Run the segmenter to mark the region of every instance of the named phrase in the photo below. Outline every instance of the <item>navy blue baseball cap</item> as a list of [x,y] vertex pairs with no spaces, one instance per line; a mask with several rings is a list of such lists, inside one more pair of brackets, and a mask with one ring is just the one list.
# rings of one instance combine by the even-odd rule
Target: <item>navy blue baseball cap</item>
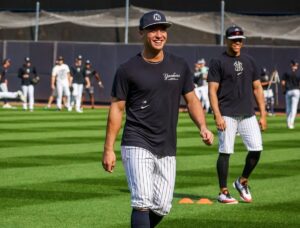
[[244,32],[242,28],[236,25],[231,25],[233,26],[228,27],[226,31],[226,38],[231,40],[232,39],[246,39],[245,35],[244,37]]
[[299,63],[296,59],[292,59],[291,62],[292,65],[299,65]]
[[173,24],[166,20],[166,18],[164,14],[158,11],[152,11],[145,13],[140,19],[139,29],[142,30],[143,30],[151,26],[158,25],[164,25],[165,27],[169,27]]

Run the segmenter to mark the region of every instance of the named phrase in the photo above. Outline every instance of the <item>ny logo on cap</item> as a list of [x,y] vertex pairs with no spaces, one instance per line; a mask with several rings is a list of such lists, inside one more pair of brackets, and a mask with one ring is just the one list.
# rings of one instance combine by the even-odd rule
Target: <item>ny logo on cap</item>
[[153,19],[156,21],[160,21],[161,20],[161,16],[157,13],[156,12],[153,16]]

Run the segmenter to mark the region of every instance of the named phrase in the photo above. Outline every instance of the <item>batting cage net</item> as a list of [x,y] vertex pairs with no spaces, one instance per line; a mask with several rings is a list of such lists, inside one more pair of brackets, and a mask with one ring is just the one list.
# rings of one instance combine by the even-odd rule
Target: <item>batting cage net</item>
[[[243,15],[231,13],[225,13],[224,21],[225,27],[232,24],[237,24],[242,27],[249,38],[254,37],[286,40],[295,41],[299,41],[300,33],[300,15],[288,16],[263,16]],[[39,26],[56,25],[64,23],[71,23],[79,26],[99,28],[122,28],[126,26],[125,13],[125,8],[116,8],[112,9],[99,10],[91,11],[61,12],[54,13],[52,12],[41,11],[39,17]],[[214,35],[220,35],[221,20],[221,16],[219,12],[215,12],[201,13],[164,11],[169,21],[175,25]],[[27,13],[2,11],[4,12],[0,12],[0,27],[3,29],[11,29],[33,27],[36,25],[36,17],[35,13]],[[131,6],[129,10],[129,16],[128,27],[138,27],[138,20],[142,14],[150,10],[148,9]]]

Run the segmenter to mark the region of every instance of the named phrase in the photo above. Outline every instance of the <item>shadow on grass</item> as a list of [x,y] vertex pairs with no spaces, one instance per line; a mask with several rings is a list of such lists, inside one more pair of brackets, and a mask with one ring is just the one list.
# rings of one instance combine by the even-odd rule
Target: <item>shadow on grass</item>
[[[219,218],[213,219],[209,219],[205,217],[202,217],[200,213],[196,218],[186,218],[170,219],[167,217],[163,220],[159,226],[161,228],[168,228],[172,227],[185,228],[206,227],[217,227],[215,228],[223,227],[227,228],[238,227],[252,228],[263,227],[274,227],[278,228],[293,227],[297,227],[296,224],[289,223],[288,221],[285,223],[280,223],[270,220],[268,222],[264,221],[263,222],[250,220],[250,219],[246,221],[238,220],[240,221],[230,220],[221,220],[222,215],[221,214]],[[290,226],[287,225],[292,225]]]
[[[86,152],[82,153],[66,154],[59,155],[61,154],[49,155],[28,156],[24,157],[11,157],[3,159],[0,159],[0,170],[3,169],[17,168],[34,167],[52,166],[72,164],[82,164],[86,163],[99,162],[99,166],[101,166],[101,158],[102,154],[99,152]],[[116,159],[120,162],[121,158],[119,155]]]
[[[175,187],[178,189],[183,188],[187,188],[190,186],[198,187],[204,186],[217,185],[218,181],[217,180],[217,174],[215,168],[204,168],[206,169],[187,170],[183,170],[177,171],[176,182]],[[286,161],[287,160],[283,161],[275,162],[271,163],[259,164],[257,168],[253,174],[253,178],[258,179],[263,179],[265,180],[275,178],[282,178],[286,177],[299,175],[300,165],[300,160],[292,160]],[[231,165],[229,171],[230,177],[236,177],[240,176],[243,170],[244,165]]]
[[104,141],[104,136],[89,136],[87,137],[68,137],[48,138],[40,139],[32,140],[34,139],[22,140],[15,139],[13,140],[6,140],[0,141],[0,148],[17,147],[35,146],[54,145],[61,145],[74,144],[95,143],[99,142]]
[[31,205],[40,204],[44,204],[56,202],[74,201],[79,200],[90,199],[94,198],[99,200],[108,197],[117,196],[123,194],[127,185],[126,181],[124,177],[116,177],[112,179],[105,178],[93,179],[82,179],[70,180],[58,182],[49,182],[38,184],[18,186],[19,187],[0,187],[0,196],[1,206],[0,210],[4,210],[6,208],[17,207],[21,207]]

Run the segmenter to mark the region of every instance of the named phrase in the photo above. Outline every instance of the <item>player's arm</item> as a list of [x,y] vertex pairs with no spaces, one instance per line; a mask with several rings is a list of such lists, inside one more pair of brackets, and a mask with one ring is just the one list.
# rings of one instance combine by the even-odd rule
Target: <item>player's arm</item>
[[67,75],[69,83],[69,87],[70,86],[72,85],[73,77],[69,71],[67,74]]
[[210,82],[208,83],[209,87],[209,98],[212,110],[213,110],[215,122],[218,130],[223,131],[226,129],[226,124],[224,119],[223,118],[219,108],[219,101],[217,96],[217,92],[219,88],[219,83],[215,82]]
[[264,98],[263,91],[260,80],[256,80],[254,81],[253,82],[253,90],[256,102],[260,112],[260,118],[259,123],[262,130],[265,130],[267,127],[266,115],[265,104]]
[[285,80],[281,80],[281,83],[283,94],[287,93],[286,92],[286,81]]
[[55,88],[56,75],[54,74],[52,74],[51,79],[51,89],[54,90]]
[[104,147],[104,150],[102,158],[102,165],[104,169],[108,172],[113,172],[113,170],[116,164],[116,156],[114,150],[114,145],[119,131],[122,125],[122,120],[123,114],[125,107],[125,101],[117,99],[118,98],[112,98],[111,104],[108,116],[107,122],[106,135]]
[[86,84],[86,88],[89,88],[91,85],[90,80],[88,76],[86,76],[85,79]]
[[98,85],[102,88],[104,88],[104,86],[100,76],[98,72],[95,72],[94,75],[97,81],[98,81]]
[[184,95],[184,98],[186,102],[189,114],[191,118],[199,129],[200,130],[200,134],[204,143],[208,145],[211,145],[213,142],[214,137],[211,131],[210,132],[207,128],[205,117],[205,114],[203,110],[202,106],[199,100],[196,96],[194,91],[192,91]]

